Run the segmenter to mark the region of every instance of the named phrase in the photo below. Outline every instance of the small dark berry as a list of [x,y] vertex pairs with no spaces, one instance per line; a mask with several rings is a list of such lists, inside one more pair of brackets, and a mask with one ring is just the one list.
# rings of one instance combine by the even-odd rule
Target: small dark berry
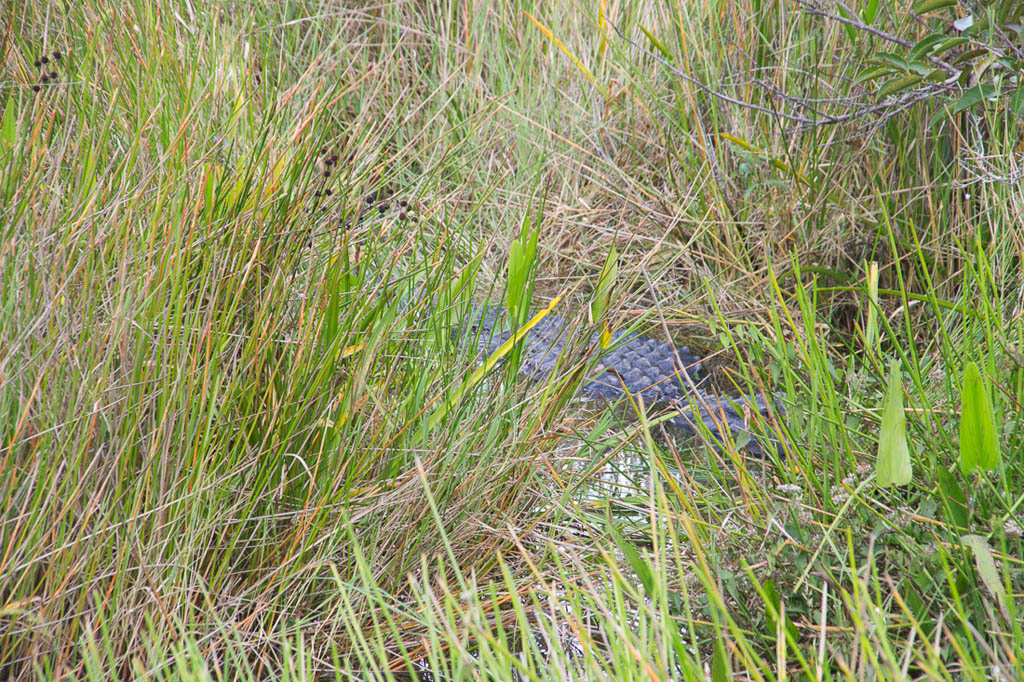
[[35,92],[39,92],[41,89],[41,87],[37,84],[36,84],[32,86],[32,90]]
[[373,195],[367,195],[365,198],[365,203],[370,204],[374,203],[374,199]]
[[38,59],[34,61],[34,65],[37,69],[38,68],[42,66],[42,62]]
[[405,208],[408,204],[409,203],[405,200],[401,200],[398,202],[400,207]]
[[41,82],[45,85],[48,81],[49,80],[47,75],[44,74],[41,78]]
[[405,212],[401,212],[398,217],[400,221],[405,221],[407,218],[407,216]]
[[323,161],[325,166],[330,167],[333,163],[332,159],[328,158]]
[[337,163],[339,159],[339,155],[337,154],[333,154],[330,159],[331,163]]
[[326,189],[324,193],[328,196],[331,196],[333,193],[334,192],[330,189]]
[[329,170],[324,170],[323,172],[323,176],[326,177],[330,177],[331,173],[331,171]]
[[383,213],[382,214],[388,210],[389,206],[387,203],[382,203],[378,205],[378,209],[379,213]]
[[62,54],[59,50],[53,52],[52,55],[54,59],[54,60],[58,61],[62,59]]
[[329,150],[325,147],[323,147],[322,149],[321,147],[320,154],[321,156],[325,156],[327,155]]
[[314,197],[318,197],[322,194],[321,193],[320,191],[316,191],[315,193],[314,191]]
[[49,58],[45,56],[43,56],[40,61],[44,64],[50,63],[49,62]]
[[52,80],[56,80],[58,77],[58,72],[56,71],[52,71],[50,74],[51,81]]

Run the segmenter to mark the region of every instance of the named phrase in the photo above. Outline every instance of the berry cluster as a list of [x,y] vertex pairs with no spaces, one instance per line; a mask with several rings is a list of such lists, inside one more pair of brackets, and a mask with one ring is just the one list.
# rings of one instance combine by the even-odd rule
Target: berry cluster
[[[398,209],[398,221],[415,220],[419,212],[418,204],[403,199],[392,201],[394,191],[389,187],[383,186],[364,197],[365,209],[370,210],[375,208],[378,214],[382,216],[390,210],[393,205]],[[315,191],[313,197],[329,197],[333,195],[333,190],[326,186],[327,181],[337,169],[340,158],[338,154],[328,147],[322,147],[317,156],[317,165],[320,169],[323,181],[322,189]],[[314,208],[308,209],[312,212],[318,209]],[[364,218],[366,214],[361,212]]]
[[[391,198],[393,194],[393,190],[389,188],[385,187],[366,196],[364,200],[368,207],[376,207],[379,214],[383,214],[390,210],[392,206]],[[404,199],[394,202],[399,212],[398,219],[404,222],[418,212],[418,207],[414,202],[410,202]]]
[[320,154],[322,158],[323,170],[323,175],[325,178],[329,178],[332,172],[332,168],[339,162],[339,155],[336,153],[331,153],[328,148],[325,147],[321,149]]
[[[339,161],[339,155],[326,147],[320,149],[319,160],[322,170],[322,174],[325,179],[330,178]],[[334,193],[331,188],[325,187],[322,191],[318,191],[313,195],[318,197],[322,194],[325,196],[330,196]]]
[[51,67],[51,56],[44,55],[34,61],[34,66],[43,70],[38,83],[32,85],[33,92],[39,92],[42,86],[52,82],[56,82],[59,75],[55,68],[56,63],[63,59],[63,54],[59,50],[52,53],[52,60],[53,64]]

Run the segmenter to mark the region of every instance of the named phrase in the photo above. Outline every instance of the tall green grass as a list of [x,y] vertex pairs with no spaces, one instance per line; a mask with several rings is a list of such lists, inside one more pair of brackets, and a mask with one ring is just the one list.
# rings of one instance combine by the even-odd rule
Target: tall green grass
[[[584,3],[196,4],[141,2],[7,3],[0,113],[0,671],[5,678],[166,679],[687,679],[1015,679],[1021,677],[1021,404],[1024,397],[1019,161],[1020,127],[1000,98],[948,115],[963,90],[890,108],[857,73],[888,44],[793,3]],[[776,395],[784,408],[759,429],[784,438],[780,455],[756,461],[730,445],[664,434],[652,405],[595,414],[573,403],[579,355],[554,382],[525,385],[510,371],[473,375],[481,360],[451,334],[471,301],[504,301],[512,241],[539,227],[531,308],[585,320],[609,251],[619,267],[609,324],[644,323],[707,355],[712,387],[726,395]],[[989,396],[1003,459],[998,469],[964,475],[958,467],[961,390],[966,364],[976,362]],[[906,487],[879,488],[874,472],[890,365],[900,373],[913,478]],[[948,15],[913,22],[903,9],[882,7],[871,26],[911,42]]]

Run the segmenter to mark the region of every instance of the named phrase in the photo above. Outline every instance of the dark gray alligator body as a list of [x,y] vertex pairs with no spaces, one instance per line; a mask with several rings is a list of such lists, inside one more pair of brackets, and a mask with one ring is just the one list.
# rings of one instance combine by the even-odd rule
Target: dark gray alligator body
[[[746,450],[760,457],[767,447],[777,452],[781,443],[770,438],[757,442],[750,429],[748,419],[769,420],[769,408],[760,395],[753,400],[720,398],[703,387],[701,359],[685,347],[677,347],[640,334],[627,334],[621,331],[614,334],[608,350],[600,355],[597,374],[587,378],[582,387],[583,398],[614,404],[629,394],[643,398],[645,405],[655,408],[670,408],[676,411],[668,423],[688,434],[696,434],[698,420],[720,442],[724,441],[722,429],[727,429],[735,436],[749,435]],[[554,371],[572,336],[569,320],[550,313],[522,341],[520,374],[533,380],[542,380]],[[462,322],[457,336],[463,340],[473,337],[478,353],[491,354],[511,337],[498,306],[473,306],[471,313]],[[364,197],[364,203],[382,213],[390,209],[392,190],[384,188]],[[586,348],[596,348],[597,334],[593,333],[581,343]],[[425,312],[432,315],[432,306],[426,306]]]
[[[686,347],[677,347],[640,334],[614,333],[608,351],[602,354],[597,365],[598,373],[587,378],[582,388],[583,396],[591,400],[613,403],[625,397],[624,389],[634,396],[641,396],[650,407],[668,407],[678,411],[668,422],[687,434],[697,434],[697,416],[712,435],[722,441],[721,426],[728,428],[735,437],[745,433],[751,437],[745,448],[757,457],[764,454],[767,447],[778,451],[779,443],[770,439],[763,444],[754,439],[747,420],[755,416],[744,412],[757,413],[763,419],[768,419],[768,405],[758,396],[755,402],[720,398],[703,388],[701,359]],[[555,370],[559,357],[570,343],[570,323],[564,318],[549,313],[523,340],[520,374],[535,380],[543,379]],[[480,306],[474,309],[468,323],[476,341],[477,350],[485,354],[491,354],[511,337],[511,332],[505,329],[497,308]],[[596,332],[583,339],[583,347],[595,347],[597,339]]]

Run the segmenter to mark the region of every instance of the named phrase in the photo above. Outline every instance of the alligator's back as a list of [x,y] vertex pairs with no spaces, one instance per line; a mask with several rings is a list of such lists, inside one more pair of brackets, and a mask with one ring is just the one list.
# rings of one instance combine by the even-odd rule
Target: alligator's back
[[[679,412],[669,420],[670,424],[688,433],[697,433],[695,415],[699,413],[704,424],[712,434],[721,439],[720,426],[724,426],[735,435],[750,434],[746,417],[740,411],[749,410],[767,419],[769,415],[766,403],[759,396],[752,405],[749,401],[721,399],[701,387],[701,360],[687,348],[664,343],[645,335],[620,332],[613,334],[609,348],[599,359],[596,372],[585,381],[582,390],[585,398],[613,403],[626,396],[625,392],[642,397],[647,405],[675,408]],[[565,318],[549,313],[523,340],[520,373],[535,380],[543,379],[555,370],[559,358],[573,340],[573,330]],[[469,332],[475,336],[477,349],[486,354],[492,353],[511,337],[511,332],[502,329],[497,308],[481,306],[472,309]],[[585,349],[597,347],[596,331],[578,341]],[[759,456],[765,451],[752,437],[746,449]],[[776,449],[779,443],[771,442]]]

